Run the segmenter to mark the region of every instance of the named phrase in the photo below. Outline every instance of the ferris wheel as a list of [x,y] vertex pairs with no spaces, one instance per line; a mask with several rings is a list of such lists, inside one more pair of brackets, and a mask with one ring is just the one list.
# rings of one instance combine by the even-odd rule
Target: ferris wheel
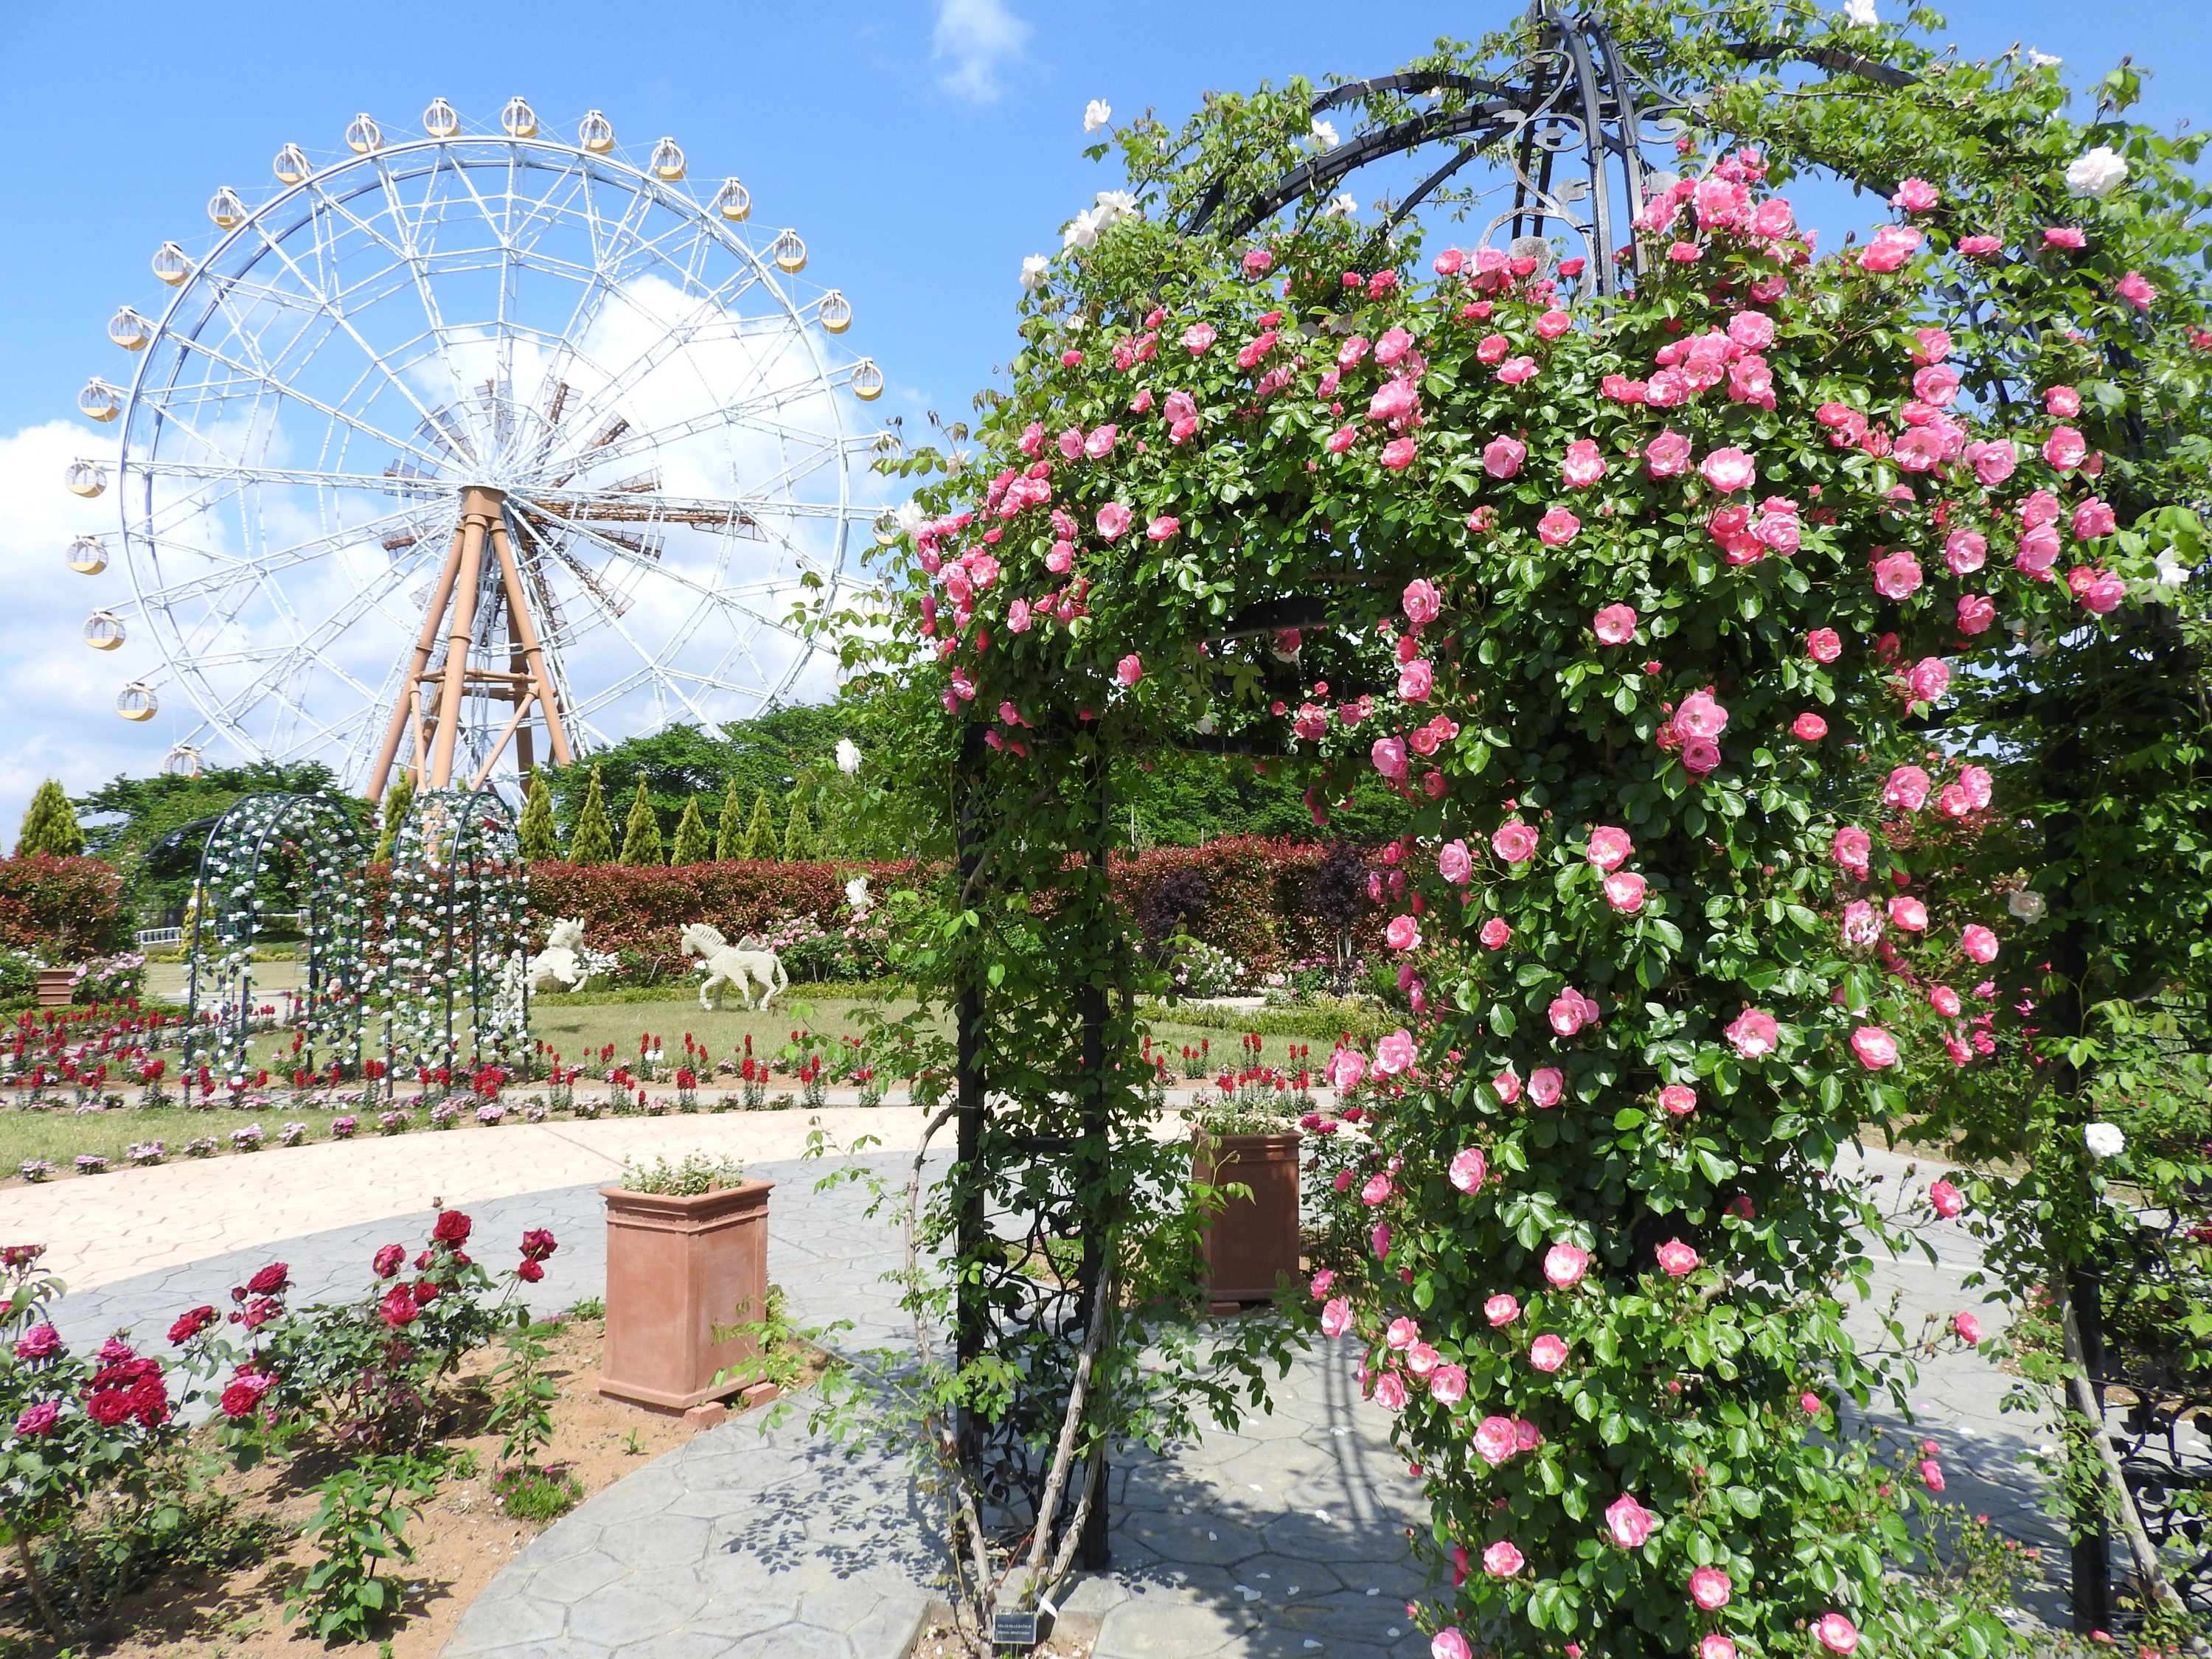
[[[808,251],[796,229],[748,230],[753,204],[736,177],[695,191],[682,149],[664,137],[642,162],[625,158],[604,114],[586,113],[570,140],[549,134],[520,96],[489,130],[471,130],[442,98],[423,112],[421,137],[387,132],[365,113],[346,128],[343,152],[318,159],[289,143],[274,157],[275,191],[256,204],[227,185],[207,204],[216,234],[200,252],[164,242],[151,265],[173,293],[154,315],[124,305],[107,329],[133,372],[91,380],[78,404],[92,421],[120,423],[118,541],[131,597],[99,607],[83,628],[88,645],[126,654],[118,714],[147,720],[173,686],[200,720],[172,752],[172,769],[191,769],[210,744],[248,759],[322,760],[374,797],[401,766],[425,787],[463,787],[547,756],[557,762],[677,720],[713,724],[828,689],[835,661],[796,619],[801,603],[866,603],[867,544],[893,537],[874,460],[899,453],[896,427],[860,418],[885,382],[874,362],[834,349],[854,315],[843,295],[798,283]],[[108,462],[79,459],[65,481],[80,495],[109,489]],[[104,535],[71,546],[71,567],[96,577],[111,563]]]

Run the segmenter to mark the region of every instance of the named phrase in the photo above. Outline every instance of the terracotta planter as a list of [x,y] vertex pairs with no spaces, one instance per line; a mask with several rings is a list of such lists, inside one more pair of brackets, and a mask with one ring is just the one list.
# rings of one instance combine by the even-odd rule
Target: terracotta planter
[[1210,1186],[1241,1185],[1250,1188],[1250,1198],[1231,1197],[1212,1218],[1200,1238],[1210,1299],[1218,1304],[1262,1302],[1274,1298],[1279,1275],[1296,1279],[1300,1273],[1300,1133],[1292,1132],[1199,1137],[1194,1149],[1194,1178]]
[[37,975],[37,1000],[40,1007],[70,1006],[73,999],[72,991],[76,971],[73,968],[40,969]]
[[605,1357],[599,1393],[672,1413],[740,1391],[738,1382],[714,1383],[716,1371],[755,1356],[758,1346],[747,1335],[716,1341],[714,1329],[763,1319],[767,1310],[767,1206],[772,1182],[749,1179],[734,1187],[690,1196],[651,1194],[616,1188],[601,1189],[607,1204],[608,1240]]

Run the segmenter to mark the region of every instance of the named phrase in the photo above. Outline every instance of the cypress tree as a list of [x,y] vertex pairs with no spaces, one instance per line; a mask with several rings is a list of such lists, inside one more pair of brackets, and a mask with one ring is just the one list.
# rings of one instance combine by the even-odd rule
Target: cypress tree
[[372,854],[372,862],[390,864],[394,857],[398,833],[411,806],[415,793],[413,773],[402,769],[385,793],[382,811],[381,828]]
[[611,824],[605,813],[599,769],[594,767],[590,776],[586,799],[577,818],[570,841],[569,861],[580,865],[605,865],[615,860]]
[[60,857],[82,857],[85,849],[85,840],[66,795],[57,780],[49,779],[40,785],[23,817],[15,851],[17,855],[40,854]]
[[699,809],[697,797],[693,797],[687,801],[675,833],[670,862],[672,866],[691,866],[708,861],[713,858],[714,849]]
[[518,826],[518,837],[524,859],[532,862],[558,860],[560,854],[550,791],[541,769],[534,768]]
[[736,780],[733,776],[729,782],[718,821],[714,857],[720,861],[734,860],[746,856],[747,833]]
[[768,797],[763,790],[757,793],[742,847],[741,858],[753,860],[774,860],[776,843],[771,808]]
[[813,857],[816,850],[815,839],[803,794],[794,790],[791,801],[791,808],[783,841],[782,855],[785,861],[806,861]]
[[651,803],[644,778],[640,779],[629,811],[619,862],[629,866],[659,866],[664,860],[663,843],[657,816]]

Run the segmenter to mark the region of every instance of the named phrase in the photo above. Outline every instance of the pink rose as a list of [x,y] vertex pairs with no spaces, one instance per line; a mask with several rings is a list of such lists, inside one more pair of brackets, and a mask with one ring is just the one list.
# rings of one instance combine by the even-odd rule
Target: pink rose
[[1893,769],[1885,784],[1882,798],[1883,804],[1916,813],[1924,805],[1930,789],[1929,775],[1919,766],[1903,765]]
[[1961,768],[1959,782],[1972,808],[1978,811],[1989,807],[1991,799],[1992,777],[1986,769],[1977,766],[1968,765]]
[[1961,634],[1972,636],[1984,632],[1993,624],[1996,611],[1993,600],[1986,596],[1968,593],[1960,595],[1957,602],[1957,625]]
[[1960,1214],[1965,1207],[1965,1200],[1960,1189],[1947,1180],[1939,1179],[1930,1183],[1928,1192],[1931,1206],[1938,1215],[1947,1218]]
[[1564,1073],[1556,1067],[1547,1066],[1539,1068],[1531,1074],[1528,1086],[1528,1097],[1538,1109],[1547,1109],[1559,1102],[1564,1093]]
[[1606,877],[1601,884],[1607,902],[1615,910],[1630,914],[1640,912],[1645,902],[1647,885],[1645,878],[1636,872],[1617,872]]
[[1778,1025],[1773,1016],[1758,1009],[1747,1009],[1725,1028],[1723,1033],[1741,1057],[1747,1060],[1757,1060],[1775,1052],[1778,1047]]
[[1827,723],[1820,715],[1808,711],[1797,716],[1791,726],[1792,734],[1805,742],[1816,742],[1825,738],[1828,730]]
[[1633,852],[1633,843],[1626,831],[1614,826],[1599,826],[1592,830],[1585,852],[1586,860],[1603,872],[1611,872],[1619,868]]
[[1339,1048],[1333,1052],[1323,1069],[1329,1085],[1341,1092],[1357,1085],[1364,1073],[1364,1062],[1362,1056],[1351,1049]]
[[1814,660],[1825,664],[1835,662],[1841,654],[1842,642],[1839,635],[1833,629],[1825,628],[1814,630],[1808,635],[1808,653]]
[[1571,988],[1552,1001],[1547,1011],[1548,1022],[1557,1035],[1565,1037],[1575,1036],[1587,1022],[1584,1000]]
[[1492,440],[1482,451],[1484,470],[1492,477],[1502,480],[1515,477],[1523,464],[1527,452],[1525,444],[1509,436],[1500,435]]
[[1595,441],[1578,438],[1568,444],[1561,465],[1562,482],[1569,488],[1588,488],[1595,485],[1607,472],[1607,464]]
[[1392,1182],[1388,1173],[1376,1172],[1361,1188],[1361,1201],[1369,1207],[1376,1207],[1388,1201],[1393,1193]]
[[1316,1273],[1310,1281],[1310,1289],[1313,1300],[1322,1300],[1327,1297],[1334,1284],[1335,1275],[1333,1270],[1325,1268]]
[[1086,457],[1094,459],[1102,459],[1109,454],[1114,448],[1118,434],[1118,428],[1112,422],[1097,427],[1089,434],[1084,441],[1083,449]]
[[1441,615],[1441,599],[1437,589],[1426,579],[1417,578],[1407,586],[1401,597],[1401,605],[1407,621],[1417,629],[1436,620]]
[[1380,463],[1388,470],[1401,471],[1408,467],[1415,458],[1416,444],[1413,438],[1402,436],[1386,442],[1380,453]]
[[1517,820],[1512,820],[1500,826],[1492,836],[1492,846],[1497,855],[1510,864],[1518,864],[1532,857],[1537,845],[1537,833],[1533,828]]
[[1511,939],[1510,927],[1500,918],[1492,916],[1484,921],[1478,936],[1480,942],[1486,947],[1493,951],[1503,948]]
[[1503,384],[1517,385],[1534,377],[1539,371],[1533,357],[1523,356],[1517,356],[1509,359],[1499,366],[1496,373],[1496,379]]
[[1690,1577],[1689,1589],[1692,1600],[1698,1607],[1708,1612],[1716,1611],[1728,1603],[1732,1595],[1732,1583],[1726,1574],[1712,1567],[1703,1567],[1693,1571]]
[[1674,1115],[1686,1115],[1694,1110],[1697,1102],[1697,1094],[1692,1087],[1679,1085],[1670,1085],[1661,1088],[1657,1102],[1664,1110]]
[[1713,451],[1699,465],[1699,474],[1715,489],[1725,495],[1748,489],[1756,480],[1756,466],[1753,459],[1743,450],[1731,447]]
[[1899,1047],[1893,1036],[1879,1027],[1863,1026],[1855,1030],[1850,1040],[1850,1047],[1861,1065],[1870,1071],[1896,1066],[1899,1059]]
[[1179,520],[1172,516],[1162,515],[1153,518],[1147,526],[1146,533],[1148,539],[1156,543],[1172,538],[1180,530]]
[[1471,1194],[1480,1190],[1486,1178],[1487,1170],[1486,1156],[1480,1147],[1468,1147],[1455,1155],[1449,1164],[1449,1177],[1453,1186],[1462,1192]]
[[1627,643],[1632,638],[1638,622],[1638,612],[1626,604],[1615,604],[1597,611],[1593,620],[1594,631],[1601,642],[1610,647]]
[[1986,927],[1977,924],[1967,926],[1962,932],[1960,947],[1968,957],[1978,963],[1987,963],[1995,960],[1997,954],[1998,942],[1995,934]]
[[1401,1028],[1382,1038],[1376,1046],[1374,1068],[1378,1075],[1391,1076],[1403,1073],[1412,1066],[1417,1052],[1416,1045],[1407,1030]]
[[1924,931],[1928,924],[1928,914],[1924,905],[1919,899],[1908,896],[1900,896],[1891,899],[1887,906],[1887,915],[1892,924],[1905,931],[1913,932]]
[[1632,1494],[1625,1493],[1605,1510],[1604,1513],[1609,1531],[1615,1543],[1625,1548],[1639,1548],[1650,1538],[1656,1517],[1640,1505]]
[[1976,532],[1961,530],[1952,532],[1946,541],[1944,553],[1947,566],[1953,574],[1962,576],[1980,569],[1986,561],[1987,539]]
[[1899,550],[1875,562],[1874,568],[1874,586],[1882,597],[1893,600],[1902,600],[1918,589],[1923,580],[1922,568],[1910,552]]
[[1425,659],[1417,659],[1401,666],[1397,694],[1402,701],[1412,702],[1426,702],[1433,688],[1433,665]]
[[1485,1316],[1492,1328],[1502,1328],[1510,1324],[1517,1319],[1520,1311],[1517,1299],[1510,1294],[1499,1293],[1486,1298],[1484,1306]]
[[1482,1559],[1485,1571],[1492,1576],[1500,1577],[1510,1577],[1518,1572],[1524,1564],[1524,1556],[1510,1541],[1501,1540],[1488,1546],[1483,1553]]
[[1680,475],[1688,470],[1692,452],[1690,440],[1683,434],[1663,429],[1645,446],[1646,472],[1654,479]]
[[1955,989],[1943,985],[1931,987],[1928,994],[1929,1004],[1939,1013],[1948,1018],[1957,1018],[1962,1009],[1962,1001]]
[[1717,738],[1726,727],[1729,718],[1729,711],[1715,700],[1709,690],[1700,690],[1684,699],[1675,714],[1674,724],[1686,736],[1699,738]]
[[1972,442],[1965,447],[1962,455],[1974,471],[1978,481],[1988,486],[2002,483],[2014,473],[2017,464],[2017,451],[2011,440]]
[[1464,841],[1455,840],[1440,848],[1438,854],[1438,872],[1443,879],[1455,884],[1464,884],[1470,881],[1472,872],[1472,856]]
[[2118,296],[2126,301],[2139,310],[2147,310],[2158,296],[2158,291],[2136,270],[2130,270],[2115,284],[2114,291]]
[[1683,1277],[1694,1271],[1700,1263],[1700,1258],[1694,1249],[1678,1238],[1670,1240],[1658,1246],[1656,1252],[1656,1259],[1662,1270],[1673,1277]]
[[[1909,212],[1925,211],[1936,206],[1940,199],[1940,192],[1929,182],[1916,177],[1903,179],[1897,192],[1890,200],[1890,204]],[[1720,1605],[1719,1601],[1709,1604],[1700,1601],[1699,1605],[1710,1607]]]
[[1492,1080],[1492,1087],[1502,1103],[1510,1105],[1520,1100],[1522,1091],[1522,1083],[1517,1073],[1510,1066]]
[[1698,1651],[1698,1659],[1737,1659],[1737,1648],[1732,1639],[1723,1634],[1716,1632],[1708,1634],[1701,1639]]
[[1841,1613],[1832,1612],[1823,1615],[1815,1624],[1815,1632],[1821,1644],[1836,1654],[1848,1656],[1855,1650],[1858,1642],[1858,1633],[1850,1620]]
[[1431,1639],[1431,1659],[1472,1659],[1472,1650],[1465,1638],[1456,1627],[1447,1627]]
[[1218,334],[1212,325],[1200,321],[1188,328],[1181,337],[1182,343],[1191,355],[1194,356],[1202,355],[1217,341]]
[[1409,915],[1401,915],[1392,919],[1386,927],[1385,937],[1387,945],[1393,950],[1404,951],[1418,948],[1422,941],[1416,918]]
[[2102,570],[2092,570],[2086,573],[2087,580],[2075,585],[2069,577],[2069,586],[2085,608],[2095,614],[2106,614],[2117,608],[2124,598],[2125,584],[2116,574]]
[[1520,1418],[1515,1421],[1516,1443],[1516,1450],[1522,1452],[1534,1450],[1543,1443],[1544,1438],[1540,1429],[1533,1421],[1526,1418]]
[[1945,1489],[1945,1480],[1939,1463],[1931,1456],[1919,1462],[1917,1471],[1928,1490],[1941,1494]]
[[1559,546],[1573,539],[1582,526],[1579,519],[1564,507],[1553,507],[1538,520],[1537,530],[1540,541],[1547,546]]
[[2002,246],[2001,240],[1995,236],[1984,234],[1963,237],[1957,242],[1958,251],[1967,258],[1985,258],[1997,252]]
[[1486,1462],[1495,1468],[1510,1459],[1516,1451],[1515,1425],[1511,1419],[1498,1416],[1492,1416],[1483,1419],[1475,1431],[1474,1437],[1475,1449]]
[[1393,737],[1376,740],[1370,748],[1370,759],[1376,769],[1384,777],[1402,781],[1408,775],[1409,765],[1406,742],[1401,738]]
[[1879,913],[1873,904],[1864,900],[1854,900],[1845,905],[1841,930],[1843,942],[1849,946],[1863,946],[1873,944],[1881,935],[1883,925]]
[[1325,441],[1325,447],[1330,453],[1342,453],[1350,449],[1357,441],[1358,431],[1358,425],[1348,423],[1331,433]]
[[1099,509],[1096,518],[1096,526],[1100,535],[1109,542],[1115,540],[1127,530],[1133,520],[1133,515],[1129,508],[1117,502],[1109,502]]
[[1970,1344],[1978,1344],[1981,1334],[1978,1319],[1972,1312],[1961,1311],[1954,1315],[1950,1322],[1950,1328],[1961,1340]]
[[[1054,544],[1048,551],[1045,562],[1048,569],[1054,574],[1066,574],[1072,569],[1074,550],[1073,544],[1066,541],[1060,541]],[[1103,520],[1106,513],[1103,509],[1100,517]]]
[[1869,832],[1855,826],[1845,826],[1836,832],[1832,842],[1831,855],[1833,860],[1862,880],[1866,879],[1869,872],[1872,841]]
[[1942,658],[1928,657],[1917,663],[1907,675],[1907,685],[1915,702],[1933,703],[1941,700],[1947,691],[1950,678],[1950,670]]
[[1719,767],[1723,757],[1717,744],[1710,738],[1692,738],[1684,743],[1681,752],[1682,763],[1686,770],[1694,777],[1703,777]]
[[1530,1346],[1529,1360],[1533,1367],[1546,1373],[1553,1373],[1559,1370],[1568,1357],[1569,1350],[1565,1342],[1556,1334],[1544,1334],[1535,1338]]
[[1386,1409],[1395,1411],[1402,1409],[1408,1401],[1408,1392],[1403,1378],[1395,1370],[1383,1374],[1376,1382],[1372,1396],[1376,1403]]
[[1126,687],[1134,687],[1142,678],[1144,672],[1140,656],[1133,653],[1121,659],[1116,666],[1115,676],[1120,684]]
[[1579,1283],[1586,1273],[1590,1259],[1588,1252],[1571,1244],[1562,1243],[1553,1245],[1547,1252],[1542,1264],[1546,1279],[1555,1288],[1562,1290],[1571,1288]]
[[2081,434],[2071,427],[2061,424],[2056,427],[2043,446],[2043,453],[2048,464],[2061,471],[2069,471],[2080,466],[2087,455],[2087,445]]
[[1465,1398],[1468,1381],[1466,1370],[1456,1364],[1437,1364],[1429,1374],[1429,1386],[1431,1397],[1442,1404],[1456,1404]]
[[2100,499],[2092,497],[2078,504],[2072,517],[2071,528],[2076,539],[2093,539],[2112,534],[2117,528],[2117,516],[2111,504]]

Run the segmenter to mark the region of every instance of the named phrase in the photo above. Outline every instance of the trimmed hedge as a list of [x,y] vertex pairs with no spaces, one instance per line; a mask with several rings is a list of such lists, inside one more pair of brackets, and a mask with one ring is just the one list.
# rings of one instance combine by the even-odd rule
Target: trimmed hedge
[[132,943],[132,928],[122,901],[123,878],[118,871],[96,859],[31,854],[0,859],[0,948],[27,951],[58,966],[125,950]]

